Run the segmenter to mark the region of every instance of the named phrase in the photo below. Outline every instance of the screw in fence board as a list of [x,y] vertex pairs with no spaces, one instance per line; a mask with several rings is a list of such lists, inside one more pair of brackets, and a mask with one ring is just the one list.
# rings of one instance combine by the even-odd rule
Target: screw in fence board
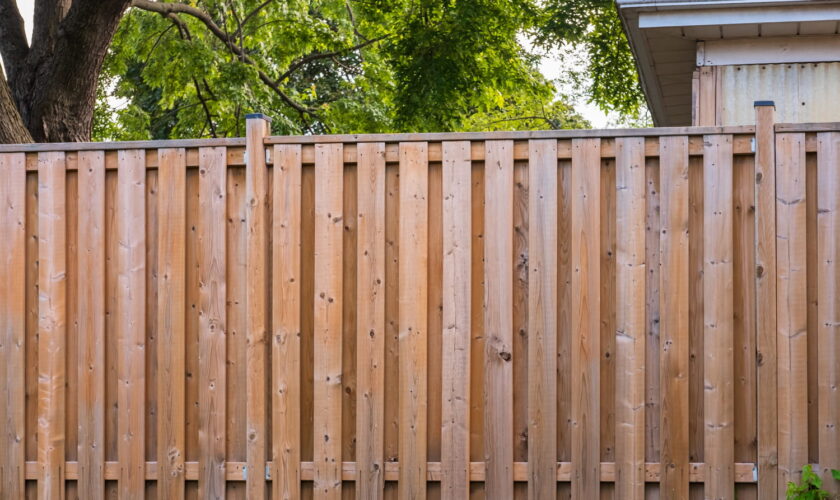
[[777,366],[776,343],[776,217],[775,204],[776,188],[775,165],[775,107],[772,101],[756,101],[755,174],[755,257],[756,269],[755,280],[756,306],[757,418],[758,497],[763,498],[777,498],[777,431]]
[[265,498],[267,492],[264,471],[266,463],[266,323],[266,248],[267,234],[265,201],[266,197],[266,168],[264,138],[268,135],[270,119],[260,114],[246,115],[246,219],[247,230],[246,253],[247,257],[246,278],[246,309],[247,313],[246,334],[246,395],[247,399],[246,418],[246,449],[247,471],[246,493],[249,498]]

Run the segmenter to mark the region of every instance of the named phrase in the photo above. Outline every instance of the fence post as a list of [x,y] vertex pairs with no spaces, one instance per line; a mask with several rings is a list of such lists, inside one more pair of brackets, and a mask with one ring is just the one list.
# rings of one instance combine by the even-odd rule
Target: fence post
[[776,211],[775,141],[774,122],[775,107],[773,101],[755,101],[756,117],[755,148],[755,250],[756,272],[755,276],[757,355],[757,424],[758,498],[778,498],[777,470],[778,466],[777,366],[776,265]]
[[267,259],[266,190],[267,178],[265,148],[263,140],[269,133],[270,119],[263,114],[248,114],[246,118],[246,224],[247,228],[246,243],[246,398],[246,460],[246,497],[251,498],[265,498],[267,494],[266,487],[266,436],[267,432],[266,411],[266,332],[267,295],[266,280]]

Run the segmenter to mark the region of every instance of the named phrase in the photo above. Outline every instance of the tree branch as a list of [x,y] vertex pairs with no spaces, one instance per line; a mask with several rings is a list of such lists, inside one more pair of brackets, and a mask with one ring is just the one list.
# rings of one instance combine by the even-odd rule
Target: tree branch
[[336,51],[328,52],[316,52],[303,57],[293,62],[285,72],[279,77],[278,81],[282,81],[288,78],[295,71],[309,63],[316,60],[333,58],[345,54],[356,51],[387,38],[392,35],[385,35],[360,43],[354,46]]
[[24,20],[20,14],[15,0],[0,0],[0,55],[2,55],[7,75],[10,79],[14,78],[14,74],[19,66],[23,63],[29,50],[29,46],[26,38]]
[[72,5],[72,0],[35,0],[34,4],[33,15],[32,47],[36,50],[44,54],[52,52],[57,38],[60,24],[64,19]]
[[245,16],[241,22],[237,31],[233,36],[236,37],[240,37],[244,28],[250,20],[264,8],[275,0],[267,0],[258,6]]
[[188,15],[202,22],[215,37],[224,43],[231,53],[237,57],[240,61],[256,68],[261,81],[270,88],[288,105],[303,115],[317,116],[315,110],[304,106],[295,101],[282,90],[278,82],[269,77],[247,53],[244,49],[237,45],[236,40],[225,32],[206,12],[186,4],[167,2],[158,2],[150,0],[133,0],[131,5],[145,11],[154,12],[166,17],[178,14]]
[[201,103],[203,110],[205,114],[207,124],[210,128],[212,137],[217,139],[217,132],[213,121],[213,117],[206,100],[202,94],[200,86],[198,80],[194,77],[192,78],[196,93],[197,97]]

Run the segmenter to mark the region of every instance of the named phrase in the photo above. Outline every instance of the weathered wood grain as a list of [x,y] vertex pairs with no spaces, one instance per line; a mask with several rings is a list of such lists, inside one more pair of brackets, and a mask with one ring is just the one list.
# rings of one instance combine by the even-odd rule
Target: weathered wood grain
[[645,226],[646,200],[644,142],[641,138],[627,138],[617,140],[616,179],[616,235],[617,247],[616,280],[616,389],[616,493],[619,498],[642,500],[644,496],[645,433],[645,355],[646,343],[645,320],[645,281],[646,277]]
[[600,438],[599,426],[600,418],[599,396],[600,390],[600,269],[599,262],[600,240],[600,141],[596,139],[575,139],[573,143],[571,179],[572,236],[572,277],[571,284],[572,306],[571,357],[572,389],[572,498],[595,498],[599,496]]
[[146,187],[145,150],[124,150],[119,152],[119,165],[117,181],[117,282],[116,299],[118,338],[117,360],[118,430],[118,456],[120,465],[119,492],[121,497],[136,498],[143,494],[144,486],[145,451],[144,434],[145,393],[146,265],[146,218],[145,203]]
[[399,249],[399,454],[402,465],[400,469],[399,496],[406,499],[422,498],[426,496],[427,376],[425,368],[427,363],[428,277],[428,190],[427,145],[423,143],[405,143],[400,145],[399,190]]
[[325,144],[316,146],[315,181],[315,226],[314,333],[314,405],[315,409],[314,426],[315,498],[338,499],[341,495],[342,361],[342,251],[343,213],[343,168],[340,144]]
[[24,475],[24,457],[26,386],[25,382],[26,288],[26,181],[25,158],[22,153],[0,154],[0,240],[0,299],[0,380],[0,387],[4,388],[3,396],[0,400],[0,439],[3,449],[0,453],[0,496],[11,498],[22,498],[25,492]]
[[356,428],[358,476],[357,481],[357,495],[362,498],[378,499],[384,496],[384,448],[385,356],[385,175],[384,143],[366,143],[359,145],[359,161],[357,167],[357,229],[358,233],[357,270],[357,323],[356,327],[357,373],[357,423]]
[[442,498],[450,500],[469,497],[470,377],[470,361],[471,233],[471,167],[469,142],[444,142],[443,149],[443,342],[442,441],[441,459],[443,471],[441,480]]

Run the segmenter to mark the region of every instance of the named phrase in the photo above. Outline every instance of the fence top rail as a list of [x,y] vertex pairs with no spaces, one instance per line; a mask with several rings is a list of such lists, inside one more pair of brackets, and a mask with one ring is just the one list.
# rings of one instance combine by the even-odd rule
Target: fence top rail
[[364,142],[412,142],[508,140],[548,139],[598,138],[637,137],[689,135],[738,134],[751,134],[755,132],[755,126],[714,126],[712,127],[672,127],[629,129],[598,129],[564,130],[514,131],[423,133],[365,134],[322,135],[306,136],[270,136],[265,139],[265,144],[359,143]]
[[[755,130],[755,126],[729,126],[725,127],[683,127],[622,129],[560,130],[428,133],[365,134],[324,135],[306,136],[270,136],[265,139],[265,145],[280,144],[351,143],[368,142],[412,142],[507,140],[597,138],[638,137],[648,137],[682,135],[739,134],[752,134]],[[29,153],[62,151],[67,152],[175,148],[222,147],[245,147],[245,138],[223,138],[219,139],[188,139],[112,142],[46,143],[0,145],[0,153],[24,152]],[[840,124],[816,124],[799,126],[835,127],[825,130],[837,130]]]
[[835,132],[840,131],[840,122],[826,122],[822,123],[781,123],[775,124],[775,132]]

